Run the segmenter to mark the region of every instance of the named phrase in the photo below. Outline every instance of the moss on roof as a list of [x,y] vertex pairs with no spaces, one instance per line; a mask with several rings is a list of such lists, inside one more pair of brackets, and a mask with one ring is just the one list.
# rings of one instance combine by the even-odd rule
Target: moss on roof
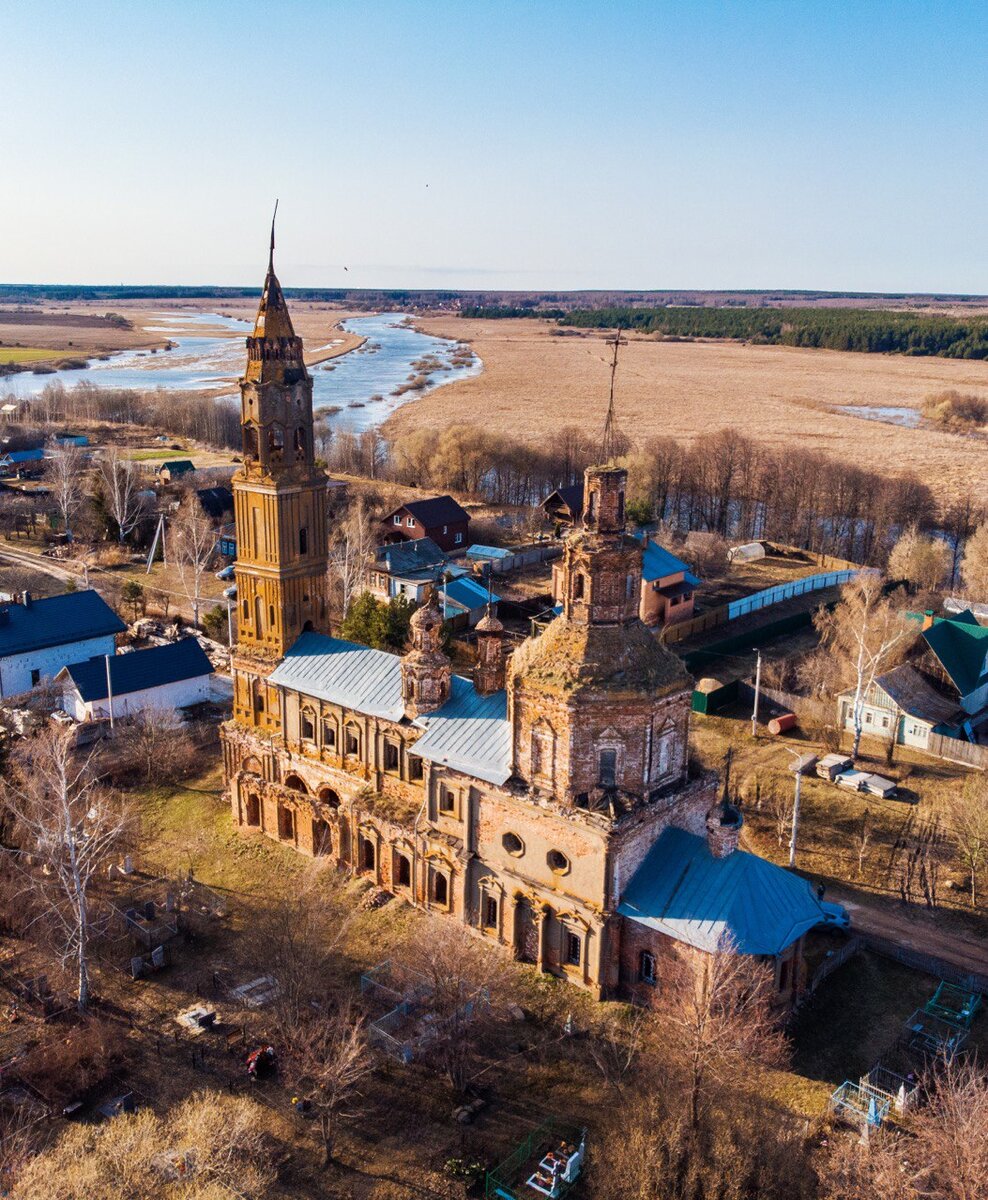
[[653,695],[682,691],[692,686],[692,679],[680,659],[667,648],[638,620],[626,625],[590,625],[574,622],[562,616],[550,623],[542,635],[528,640],[513,655],[511,661],[512,676],[528,686],[561,695],[595,690],[618,694]]

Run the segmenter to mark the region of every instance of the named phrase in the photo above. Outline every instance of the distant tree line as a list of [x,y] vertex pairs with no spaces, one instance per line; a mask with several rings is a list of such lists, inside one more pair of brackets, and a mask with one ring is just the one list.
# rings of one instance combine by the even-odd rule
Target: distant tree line
[[561,324],[583,328],[606,329],[618,327],[667,337],[740,339],[762,344],[777,344],[860,352],[977,359],[988,358],[988,318],[967,318],[851,308],[800,308],[674,307],[652,308],[612,307],[576,310],[562,316]]

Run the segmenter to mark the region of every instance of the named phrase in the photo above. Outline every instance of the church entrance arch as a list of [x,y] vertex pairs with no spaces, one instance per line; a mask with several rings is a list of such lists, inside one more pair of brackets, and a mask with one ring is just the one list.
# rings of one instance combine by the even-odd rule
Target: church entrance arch
[[516,905],[515,952],[518,961],[534,964],[538,962],[538,948],[539,928],[531,901],[527,898],[521,898]]

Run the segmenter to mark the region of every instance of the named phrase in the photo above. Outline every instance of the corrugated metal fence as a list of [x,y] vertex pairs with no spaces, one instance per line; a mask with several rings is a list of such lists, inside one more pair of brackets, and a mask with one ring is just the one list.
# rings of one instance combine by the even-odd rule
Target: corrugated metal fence
[[727,620],[731,621],[756,611],[808,593],[848,583],[860,574],[873,573],[870,569],[846,569],[802,577],[783,584],[777,585],[727,604]]

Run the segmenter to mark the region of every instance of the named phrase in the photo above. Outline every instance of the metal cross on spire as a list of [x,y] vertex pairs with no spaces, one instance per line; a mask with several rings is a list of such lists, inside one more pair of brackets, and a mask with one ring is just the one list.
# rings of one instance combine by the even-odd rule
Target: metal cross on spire
[[614,400],[615,382],[619,347],[627,343],[621,337],[621,329],[619,325],[613,338],[609,339],[606,343],[613,346],[613,354],[611,363],[608,405],[602,439],[602,461],[607,464],[613,459],[615,449],[616,433],[614,413]]
[[269,272],[273,272],[273,257],[275,246],[275,224],[278,206],[278,199],[276,199],[273,214],[271,228],[269,262]]

